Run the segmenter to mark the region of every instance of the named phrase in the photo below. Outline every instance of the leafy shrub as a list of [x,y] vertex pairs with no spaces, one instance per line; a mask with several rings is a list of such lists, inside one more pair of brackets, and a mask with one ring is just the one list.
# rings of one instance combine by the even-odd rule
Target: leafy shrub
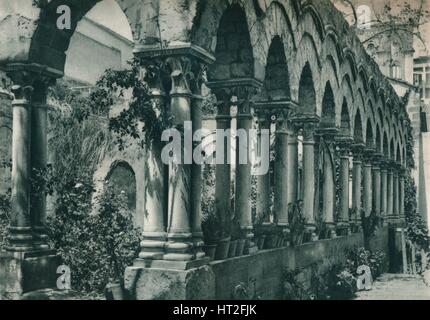
[[4,250],[7,245],[7,239],[8,227],[10,222],[11,212],[10,191],[9,189],[8,191],[5,195],[0,194],[0,251]]
[[131,215],[127,208],[127,202],[124,194],[110,185],[106,185],[105,191],[97,200],[99,210],[95,214],[90,214],[91,206],[90,198],[93,190],[91,184],[85,183],[79,183],[64,192],[58,199],[58,205],[55,216],[49,218],[48,227],[50,238],[62,259],[64,264],[71,268],[73,289],[88,292],[96,292],[101,293],[108,282],[114,280],[122,281],[125,267],[131,264],[133,260],[137,255],[139,248],[139,239],[140,231],[134,228]]

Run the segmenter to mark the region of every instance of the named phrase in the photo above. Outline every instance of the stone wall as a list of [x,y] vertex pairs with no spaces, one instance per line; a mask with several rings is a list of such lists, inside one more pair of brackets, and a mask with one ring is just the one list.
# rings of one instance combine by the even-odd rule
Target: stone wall
[[[300,269],[301,271],[300,278],[305,284],[310,285],[311,276],[313,272],[323,273],[330,266],[337,263],[345,261],[344,253],[350,249],[364,246],[363,234],[354,234],[349,236],[328,240],[323,240],[306,244],[293,248],[285,248],[262,251],[254,255],[230,259],[225,261],[211,262],[212,269],[215,275],[215,298],[228,300],[234,298],[235,287],[243,283],[251,296],[258,297],[265,300],[279,299],[282,298],[283,286],[282,275],[284,267],[291,270]],[[372,250],[379,250],[389,255],[388,234],[388,227],[380,229],[370,242],[370,246]]]

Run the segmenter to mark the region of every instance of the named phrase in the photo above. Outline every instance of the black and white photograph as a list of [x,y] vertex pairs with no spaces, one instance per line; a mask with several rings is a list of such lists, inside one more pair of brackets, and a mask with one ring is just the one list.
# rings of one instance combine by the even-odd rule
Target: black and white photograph
[[0,300],[65,300],[116,303],[121,301],[171,302],[160,309],[169,319],[269,319],[259,303],[278,301],[273,308],[283,310],[293,301],[311,305],[317,301],[375,301],[430,300],[430,0],[0,0]]

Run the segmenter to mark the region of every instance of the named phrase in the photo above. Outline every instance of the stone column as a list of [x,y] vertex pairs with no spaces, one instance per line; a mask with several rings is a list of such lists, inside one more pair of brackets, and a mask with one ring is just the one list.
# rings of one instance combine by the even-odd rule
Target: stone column
[[289,232],[289,214],[288,210],[290,202],[290,189],[294,187],[288,183],[290,183],[289,175],[291,163],[289,160],[290,156],[289,139],[289,132],[292,125],[288,123],[286,111],[278,111],[277,114],[275,153],[275,176],[274,199],[274,210],[277,217],[278,226],[283,229],[287,236]]
[[33,239],[30,212],[30,190],[31,168],[31,115],[32,111],[31,106],[31,97],[34,89],[32,81],[27,78],[29,74],[21,73],[13,74],[18,78],[14,81],[15,85],[12,88],[14,99],[12,103],[13,110],[12,157],[12,199],[12,211],[11,222],[9,228],[9,238],[10,246],[6,249],[9,251],[20,252],[33,250]]
[[[231,158],[230,154],[231,148],[231,135],[227,134],[222,144],[224,152],[224,158],[222,162],[220,161],[216,164],[215,175],[215,212],[221,224],[224,226],[231,221],[232,216],[231,201]],[[230,90],[222,88],[213,88],[212,91],[216,96],[217,100],[217,105],[216,128],[225,132],[231,129],[231,123],[232,119],[230,110],[231,106],[231,98],[232,98]],[[217,140],[216,144],[221,146],[221,142]]]
[[[166,180],[168,174],[167,169],[167,165],[162,162],[161,153],[164,144],[160,141],[153,141],[151,145],[146,149],[145,174],[146,183],[145,186],[145,209],[143,233],[143,239],[141,243],[141,251],[138,258],[145,259],[151,259],[158,260],[162,259],[165,252],[164,248],[167,240],[166,223],[165,218],[167,215],[167,196],[168,188]],[[143,66],[142,70],[144,78],[142,80],[147,82],[152,92],[154,107],[165,112],[160,114],[164,117],[167,110],[166,101],[166,94],[162,85],[161,72],[161,62],[157,61],[143,61]],[[153,73],[146,72],[149,67],[157,72]]]
[[398,166],[399,165],[395,164],[395,168],[393,170],[393,222],[397,222],[399,218],[399,173]]
[[353,210],[353,215],[352,219],[355,227],[355,231],[361,231],[361,218],[362,202],[361,198],[362,176],[362,145],[354,145],[353,148],[353,192],[352,204]]
[[316,120],[312,120],[303,123],[303,180],[304,184],[303,189],[304,189],[303,200],[303,212],[306,222],[306,229],[310,240],[314,241],[318,240],[316,232],[314,204],[315,198],[315,186],[316,182],[315,175],[315,132]]
[[[191,141],[185,141],[185,135],[181,133],[183,151],[180,157],[179,161],[171,161],[169,168],[168,215],[168,241],[166,248],[165,260],[182,261],[189,261],[195,259],[193,252],[192,234],[191,225],[191,173],[192,165],[186,163],[186,154],[193,151],[185,149]],[[166,60],[166,64],[170,74],[172,86],[170,93],[170,104],[172,119],[172,126],[180,131],[184,128],[184,123],[192,121],[191,108],[191,99],[192,95],[187,77],[192,63],[191,58],[178,56],[179,57],[171,57]]]
[[381,174],[380,163],[381,155],[375,155],[373,160],[372,173],[372,209],[373,211],[376,215],[378,217],[380,216],[381,202]]
[[[202,212],[201,208],[202,200],[202,166],[193,162],[191,176],[191,229],[193,237],[194,251],[197,259],[203,258],[206,254],[203,251],[203,244],[204,246],[202,227]],[[201,84],[195,89],[199,90],[192,96],[192,111],[193,133],[202,128],[202,108],[203,98],[200,94]],[[195,142],[193,146],[193,151],[200,142]]]
[[340,201],[339,216],[337,224],[338,235],[348,235],[350,232],[349,202],[350,188],[349,182],[350,172],[350,151],[352,143],[352,139],[347,138],[337,138],[340,154],[340,177],[339,181],[340,185]]
[[383,220],[383,224],[385,224],[385,221],[387,217],[387,201],[388,191],[387,172],[387,168],[384,160],[381,163],[381,187],[380,196],[381,200],[380,213]]
[[399,198],[400,202],[399,209],[400,220],[403,225],[405,222],[405,179],[407,172],[405,168],[403,167],[400,172],[399,181]]
[[287,199],[288,205],[297,201],[298,199],[298,134],[297,129],[294,124],[290,122],[288,128],[288,149],[287,156],[288,154],[287,165],[287,186],[288,184],[287,193]]
[[[31,160],[33,173],[43,174],[47,171],[48,145],[47,133],[48,129],[48,117],[47,94],[48,86],[54,83],[55,79],[48,77],[37,76],[34,82],[34,89],[32,99],[31,128]],[[47,232],[46,227],[46,187],[44,182],[34,176],[34,180],[37,181],[37,190],[31,191],[31,212],[34,241],[34,245],[37,249],[44,250],[49,249]]]
[[366,149],[365,158],[364,156],[363,175],[363,198],[364,204],[363,202],[363,207],[365,211],[365,216],[368,217],[371,215],[372,209],[372,195],[373,197],[372,188],[372,158],[374,150],[372,150]]
[[[331,158],[329,153],[324,152],[324,161],[323,166],[324,170],[323,177],[323,218],[324,226],[326,234],[329,238],[336,238],[336,229],[334,213],[335,213],[335,167],[334,159]],[[335,128],[323,128],[318,130],[318,132],[322,137],[326,143],[327,151],[333,152],[334,141],[334,137],[338,134],[338,130]]]
[[[270,218],[271,214],[270,209],[270,194],[271,190],[270,177],[270,169],[266,174],[257,176],[257,194],[256,211],[257,219],[262,219],[263,224],[271,224],[271,220]],[[256,110],[258,119],[259,135],[261,134],[261,130],[270,130],[271,123],[269,118],[270,116],[267,112],[259,109]],[[259,137],[258,142],[258,154],[260,154],[261,146],[261,140]]]
[[387,199],[387,213],[386,218],[390,223],[393,217],[393,194],[394,190],[393,177],[393,172],[391,166],[389,169],[388,167],[387,178],[387,194],[388,192]]
[[[246,163],[240,163],[240,154],[244,152],[248,153],[248,141],[240,141],[238,140],[236,144],[236,182],[235,205],[235,212],[240,222],[242,229],[246,235],[247,240],[246,249],[247,253],[253,253],[257,250],[253,240],[254,235],[253,230],[252,215],[250,202],[251,190],[251,168],[252,166],[248,155]],[[245,130],[249,138],[249,130],[252,129],[251,99],[255,94],[255,87],[251,85],[242,85],[235,88],[238,108],[237,123],[237,130]]]

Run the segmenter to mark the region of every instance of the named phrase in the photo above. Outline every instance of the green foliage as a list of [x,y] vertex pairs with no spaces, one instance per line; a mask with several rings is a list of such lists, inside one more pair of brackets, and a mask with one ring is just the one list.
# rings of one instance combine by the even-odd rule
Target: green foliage
[[0,251],[4,250],[7,245],[7,229],[9,225],[11,216],[11,214],[10,189],[6,194],[0,194]]
[[373,279],[378,278],[382,273],[386,264],[386,255],[383,253],[378,251],[372,252],[363,248],[359,248],[349,251],[347,254],[347,258],[345,266],[352,274],[356,274],[357,268],[364,265],[369,266],[371,271]]
[[353,298],[357,290],[357,270],[359,266],[366,265],[370,268],[374,279],[380,276],[384,269],[386,263],[384,254],[380,252],[371,252],[363,248],[357,248],[346,253],[347,258],[345,263],[339,263],[331,265],[322,272],[319,264],[310,265],[311,271],[310,283],[306,286],[304,282],[299,281],[303,271],[299,270],[292,271],[285,268],[283,275],[284,291],[283,299],[290,300],[348,300]]
[[406,237],[416,245],[421,248],[429,252],[430,248],[430,242],[429,231],[426,223],[418,212],[417,209],[417,193],[415,184],[412,177],[408,174],[405,178],[405,208],[406,230]]
[[117,98],[123,99],[129,91],[133,97],[126,99],[127,104],[118,115],[109,117],[109,130],[114,133],[120,150],[124,150],[126,141],[130,138],[137,140],[139,144],[142,148],[154,141],[161,141],[161,133],[170,126],[170,120],[168,113],[163,104],[153,98],[148,83],[153,82],[159,72],[159,66],[149,64],[141,68],[141,63],[138,59],[134,59],[130,64],[132,69],[120,71],[107,70],[97,83],[95,89],[90,96],[90,109],[94,112],[110,112]]
[[104,192],[96,201],[99,208],[97,213],[91,213],[91,205],[90,198],[93,190],[91,184],[84,182],[71,187],[59,196],[57,200],[58,204],[55,216],[49,219],[48,227],[50,238],[62,259],[64,264],[68,265],[72,272],[72,287],[76,290],[101,293],[108,282],[114,280],[122,281],[125,267],[131,265],[138,252],[140,240],[140,230],[133,228],[132,217],[127,208],[127,201],[125,195],[110,185],[106,184]]

